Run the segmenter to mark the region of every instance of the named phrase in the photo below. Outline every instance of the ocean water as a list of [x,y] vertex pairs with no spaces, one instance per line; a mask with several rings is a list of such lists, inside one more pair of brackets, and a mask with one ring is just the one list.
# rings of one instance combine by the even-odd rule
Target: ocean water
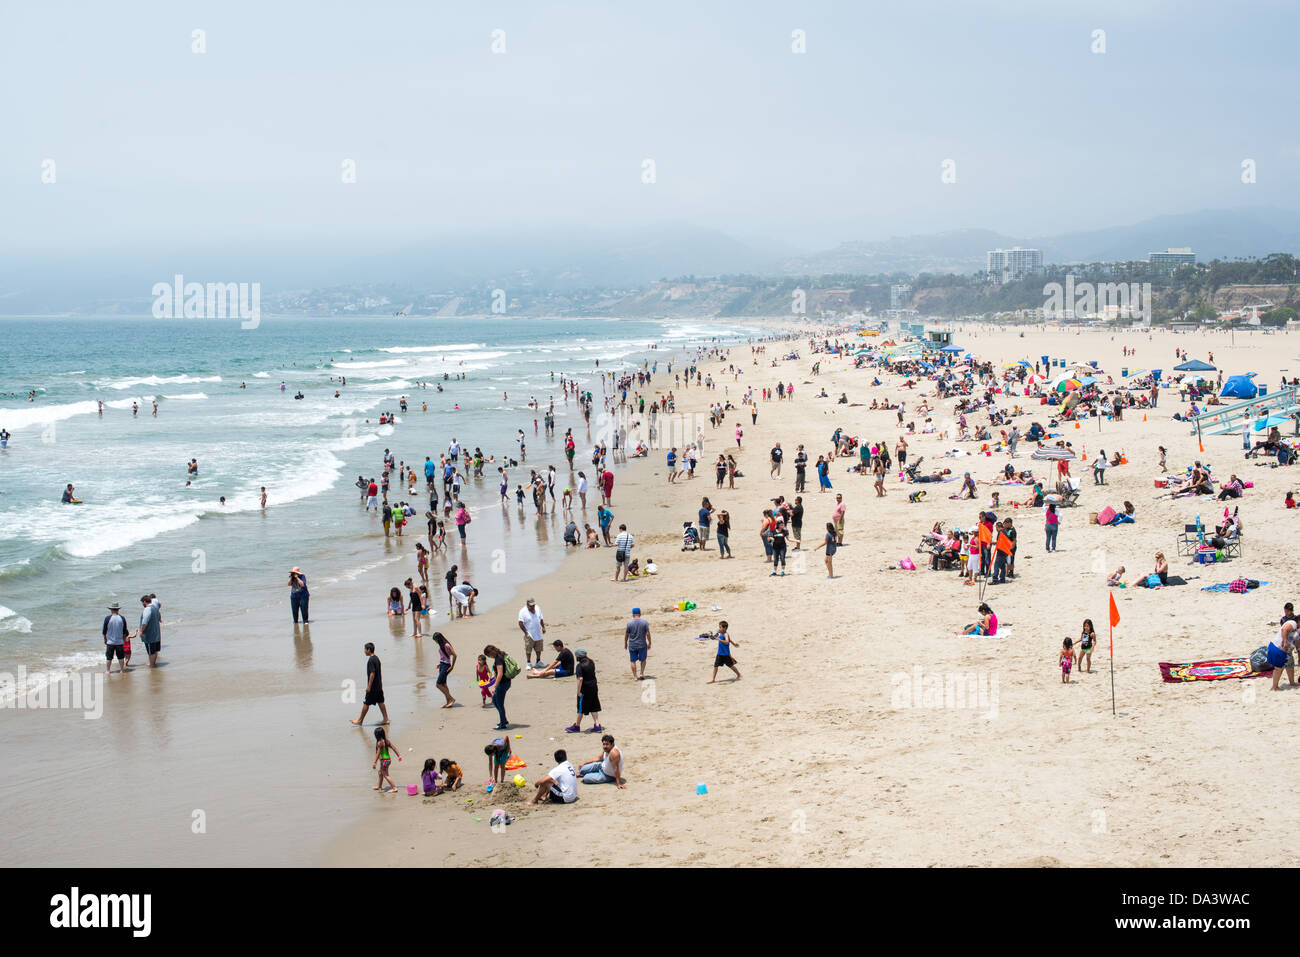
[[[754,326],[673,321],[500,319],[264,319],[255,330],[242,330],[237,321],[0,319],[0,426],[13,434],[0,459],[0,671],[58,672],[103,665],[100,626],[108,603],[118,600],[132,622],[142,594],[155,591],[163,603],[167,642],[188,620],[208,623],[260,608],[287,619],[287,569],[301,565],[313,588],[396,564],[384,590],[414,572],[414,543],[425,527],[420,517],[402,549],[386,544],[376,516],[360,511],[356,476],[378,476],[385,447],[421,474],[415,495],[389,495],[426,509],[422,462],[446,450],[451,437],[488,455],[517,457],[517,429],[526,429],[529,459],[511,472],[511,487],[528,478],[528,468],[563,464],[563,431],[571,426],[578,439],[578,468],[589,458],[580,408],[559,391],[562,374],[594,390],[593,437],[602,406],[599,373],[682,359],[714,341],[735,342],[762,334]],[[506,549],[514,577],[532,577],[559,563],[558,535],[512,507],[502,514],[493,464],[461,494],[475,516],[465,557],[454,551],[465,578]],[[396,411],[403,394],[410,407],[394,426],[378,425],[380,412]],[[547,439],[539,419],[554,396],[556,435]],[[84,505],[61,505],[59,496],[70,481]],[[430,570],[434,601],[441,595],[437,561]],[[189,459],[198,458],[199,477],[186,487]],[[268,509],[259,508],[260,487],[268,489]]]

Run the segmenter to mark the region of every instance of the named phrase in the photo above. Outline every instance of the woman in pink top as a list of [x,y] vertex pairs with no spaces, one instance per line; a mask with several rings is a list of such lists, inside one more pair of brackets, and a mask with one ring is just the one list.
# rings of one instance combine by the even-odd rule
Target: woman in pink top
[[998,622],[996,616],[987,604],[981,603],[977,609],[981,617],[977,622],[967,625],[962,634],[974,635],[996,636]]

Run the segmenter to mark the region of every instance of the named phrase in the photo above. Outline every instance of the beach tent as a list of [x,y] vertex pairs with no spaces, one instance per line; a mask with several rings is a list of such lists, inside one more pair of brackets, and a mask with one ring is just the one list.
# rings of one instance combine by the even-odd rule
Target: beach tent
[[1230,376],[1224,383],[1221,395],[1225,397],[1230,397],[1244,399],[1252,399],[1256,397],[1258,389],[1251,380],[1255,373],[1247,375]]
[[1174,367],[1174,371],[1184,372],[1193,371],[1215,371],[1217,366],[1198,360],[1190,360]]

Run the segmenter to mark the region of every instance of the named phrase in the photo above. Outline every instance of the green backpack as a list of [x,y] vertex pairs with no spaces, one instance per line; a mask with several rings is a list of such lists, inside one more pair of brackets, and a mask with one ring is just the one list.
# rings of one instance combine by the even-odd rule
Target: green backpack
[[504,678],[512,680],[518,676],[521,670],[517,662],[510,655],[505,655],[504,666]]

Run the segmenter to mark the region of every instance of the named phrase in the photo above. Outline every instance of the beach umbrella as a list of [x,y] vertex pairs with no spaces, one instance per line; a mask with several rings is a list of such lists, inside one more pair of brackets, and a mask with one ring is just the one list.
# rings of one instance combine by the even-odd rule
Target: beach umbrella
[[1099,381],[1096,377],[1090,376],[1086,376],[1078,381],[1081,387],[1091,385]]
[[1174,371],[1186,372],[1189,371],[1216,371],[1216,366],[1200,360],[1190,360],[1174,367]]
[[1290,417],[1280,416],[1270,416],[1265,419],[1258,421],[1254,424],[1255,431],[1261,431],[1268,428],[1279,427],[1291,421]]
[[1063,460],[1070,461],[1076,458],[1075,454],[1071,449],[1056,447],[1041,447],[1034,450],[1030,458],[1041,461],[1048,460]]
[[1068,378],[1062,380],[1055,385],[1055,391],[1062,392],[1072,391],[1081,387],[1081,383],[1078,379]]
[[1008,362],[1003,364],[1002,368],[1005,370],[1008,369],[1014,369],[1019,367],[1022,364],[1018,362]]
[[1032,367],[1032,363],[1031,363],[1026,360],[1019,360],[1016,364],[1021,366],[1028,367]]
[[946,353],[959,353],[965,351],[962,347],[954,345],[948,345],[939,350],[940,351]]

